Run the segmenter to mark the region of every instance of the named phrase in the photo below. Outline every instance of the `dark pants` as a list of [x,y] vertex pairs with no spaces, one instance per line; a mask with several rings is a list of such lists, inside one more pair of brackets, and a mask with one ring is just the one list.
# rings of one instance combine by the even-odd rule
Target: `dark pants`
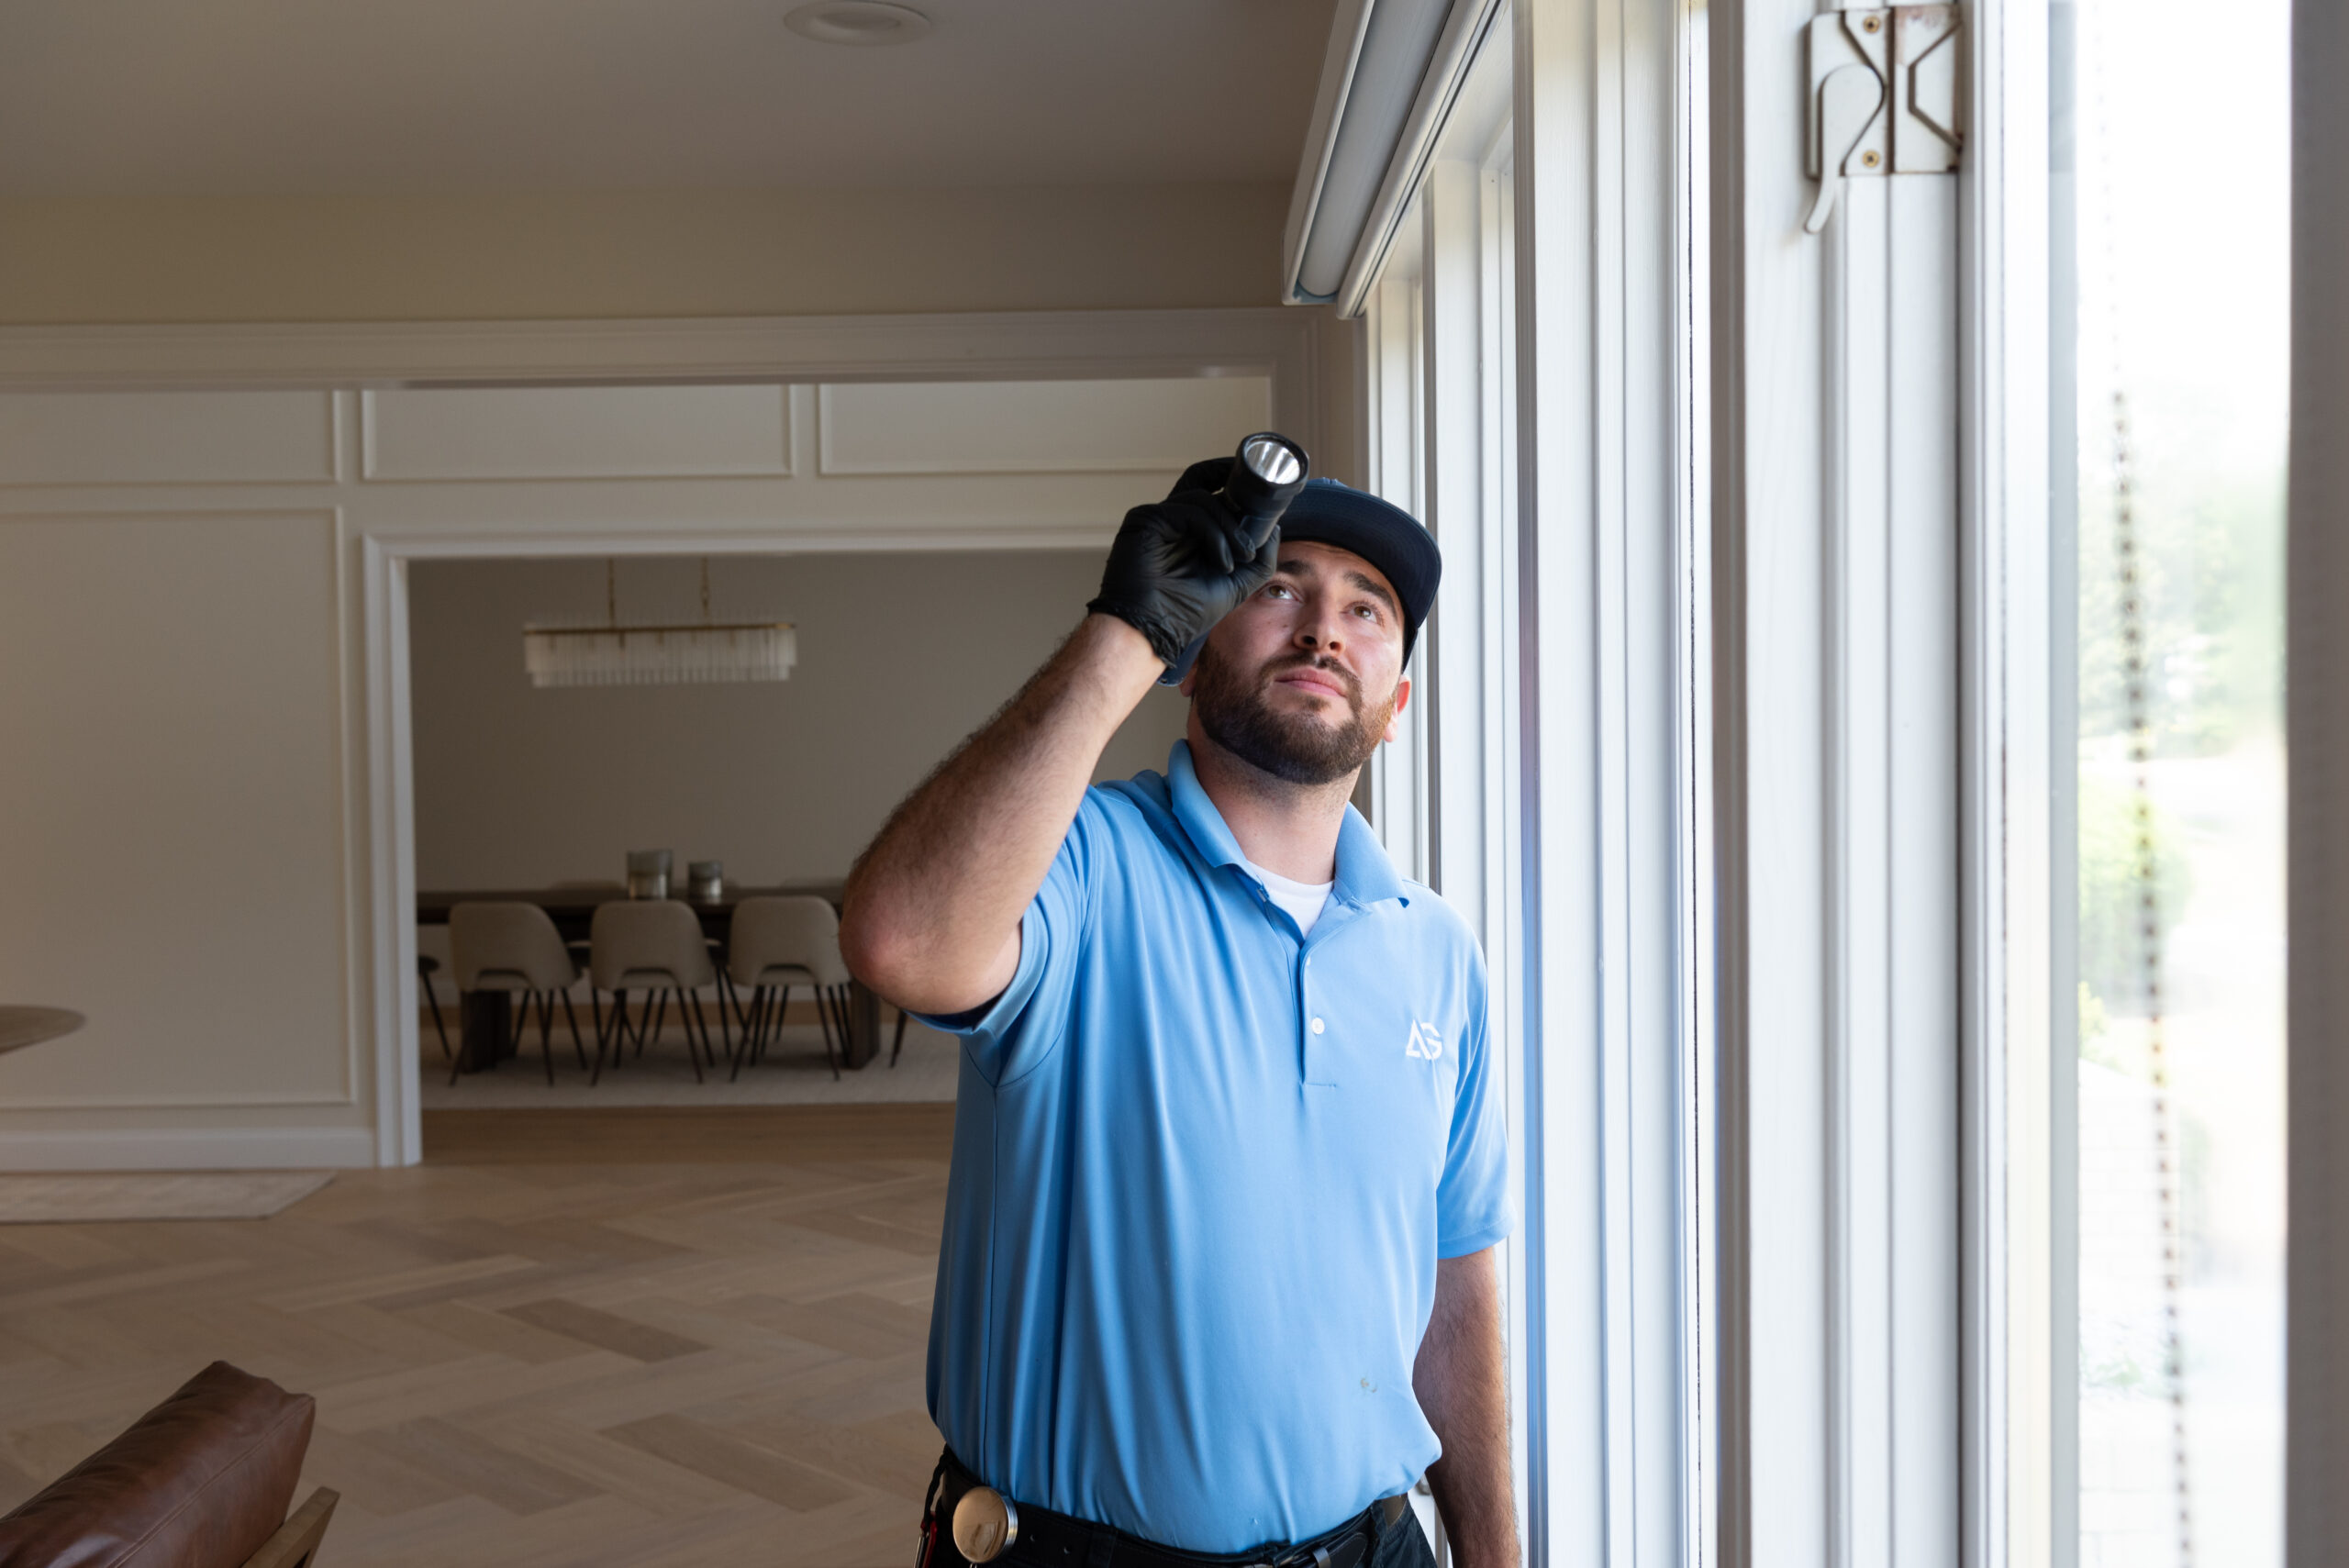
[[[1407,1507],[1394,1524],[1380,1530],[1360,1568],[1436,1568],[1432,1548],[1414,1512]],[[940,1522],[935,1560],[926,1561],[919,1568],[963,1568],[963,1559],[955,1551],[943,1523]],[[1033,1561],[1017,1543],[996,1561],[1005,1568],[1020,1568]]]
[[[1408,1509],[1398,1520],[1381,1533],[1361,1568],[1436,1568],[1432,1548],[1415,1514]],[[1009,1568],[1020,1568],[1028,1562],[1016,1544],[996,1562]],[[950,1564],[961,1562],[949,1543],[943,1552]]]
[[1408,1510],[1395,1525],[1385,1531],[1373,1548],[1367,1568],[1434,1568],[1434,1557],[1431,1544],[1414,1512]]

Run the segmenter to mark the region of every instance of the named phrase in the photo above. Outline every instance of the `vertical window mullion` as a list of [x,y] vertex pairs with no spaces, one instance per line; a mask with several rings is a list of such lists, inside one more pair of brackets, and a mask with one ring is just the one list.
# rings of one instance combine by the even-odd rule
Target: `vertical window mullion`
[[1433,884],[1489,943],[1486,917],[1486,720],[1483,607],[1484,581],[1482,348],[1479,170],[1464,161],[1444,159],[1431,164],[1424,187],[1421,301],[1424,329],[1426,522],[1443,553],[1444,577],[1423,641],[1431,740],[1429,865]]
[[1686,489],[1682,369],[1689,328],[1679,139],[1687,7],[1664,0],[1588,6],[1573,0],[1515,0],[1514,178],[1521,836],[1527,850],[1522,906],[1528,1262],[1528,1507],[1537,1562],[1678,1563],[1689,1551],[1692,1438],[1685,1424],[1693,1285],[1683,1266],[1691,1212],[1683,1177],[1693,1129],[1683,1062],[1696,1016],[1683,991],[1683,866],[1696,795],[1684,792],[1683,728],[1693,712],[1678,637],[1693,609],[1677,539]]
[[[1423,391],[1420,368],[1421,333],[1419,279],[1395,268],[1372,289],[1368,306],[1372,426],[1370,488],[1418,516],[1424,515],[1422,500]],[[1424,881],[1428,875],[1426,706],[1415,700],[1397,724],[1397,740],[1380,749],[1370,767],[1375,824],[1389,854],[1406,874]],[[1416,693],[1424,695],[1427,647],[1424,636],[1408,668]]]

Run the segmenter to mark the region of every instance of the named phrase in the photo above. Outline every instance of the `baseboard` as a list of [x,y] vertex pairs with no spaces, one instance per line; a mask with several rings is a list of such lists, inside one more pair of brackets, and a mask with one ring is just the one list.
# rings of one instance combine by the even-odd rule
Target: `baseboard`
[[371,1129],[222,1128],[189,1129],[0,1131],[0,1172],[368,1168],[376,1165],[375,1136]]

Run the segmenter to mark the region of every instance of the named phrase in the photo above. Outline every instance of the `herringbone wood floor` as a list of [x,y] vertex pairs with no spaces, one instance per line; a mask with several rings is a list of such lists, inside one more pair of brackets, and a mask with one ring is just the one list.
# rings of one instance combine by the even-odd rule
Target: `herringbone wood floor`
[[222,1358],[317,1397],[319,1417],[303,1488],[328,1484],[343,1496],[321,1557],[328,1568],[382,1564],[485,1565],[901,1564],[910,1560],[918,1505],[940,1444],[923,1405],[923,1361],[952,1123],[951,1106],[878,1106],[674,1111],[429,1113],[422,1168],[344,1173],[317,1195],[265,1222],[0,1227],[0,1512],[61,1473],[212,1359]]

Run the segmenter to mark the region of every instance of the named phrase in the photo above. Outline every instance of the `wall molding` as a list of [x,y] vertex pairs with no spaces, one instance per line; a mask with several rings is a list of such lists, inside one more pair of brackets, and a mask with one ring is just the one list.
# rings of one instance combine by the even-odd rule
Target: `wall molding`
[[[332,890],[337,954],[351,951],[358,937],[347,826],[353,808],[352,769],[342,740],[353,706],[345,654],[351,622],[341,508],[288,503],[281,486],[255,485],[251,492],[265,499],[205,509],[186,505],[184,493],[165,506],[111,505],[73,511],[55,505],[54,486],[35,506],[0,486],[0,540],[15,528],[56,525],[165,524],[175,533],[251,523],[298,525],[302,537],[323,546],[325,560],[317,584],[326,593],[324,637],[305,654],[331,663],[331,721],[338,739],[330,771],[330,814],[345,851],[338,857]],[[335,973],[339,984],[328,1028],[339,1028],[345,1044],[335,1068],[336,1085],[89,1094],[28,1094],[19,1089],[0,1089],[0,1122],[22,1115],[58,1116],[189,1112],[207,1113],[300,1108],[349,1112],[359,1104],[353,985],[347,962]],[[0,1129],[0,1171],[16,1168],[6,1163],[22,1131]]]
[[[1065,397],[1042,396],[1043,407],[1019,408],[1018,389],[1030,391],[1040,384],[990,382],[980,387],[920,386],[911,406],[886,407],[886,399],[906,395],[869,383],[821,383],[813,388],[816,432],[814,474],[825,478],[1176,473],[1203,449],[1202,431],[1222,428],[1236,401],[1255,402],[1248,389],[1260,388],[1268,403],[1271,384],[1264,375],[1233,375],[1142,378],[1124,384],[1093,377]],[[1024,450],[982,450],[949,455],[930,450],[874,450],[876,430],[885,450],[896,431],[907,428],[933,430],[963,417],[990,439],[1003,435],[994,418],[1015,409],[1020,424],[1030,415],[1060,423],[1046,449],[1027,442]],[[1113,425],[1133,420],[1150,428],[1149,450],[1085,450],[1088,423],[1107,411]],[[1250,408],[1241,428],[1259,428],[1271,413]],[[1138,391],[1148,408],[1130,406],[1130,395]]]
[[[168,385],[348,384],[471,385],[552,381],[770,379],[804,383],[956,379],[998,380],[1260,374],[1271,377],[1273,422],[1313,448],[1327,443],[1319,313],[1275,308],[406,326],[0,329],[0,384],[80,385],[112,377],[166,376]],[[406,562],[453,557],[902,549],[975,550],[1098,545],[1101,528],[686,534],[646,528],[463,537],[357,530],[364,699],[361,727],[366,806],[369,1006],[374,1077],[374,1163],[405,1165],[421,1159],[420,1112],[416,1088],[420,1020],[408,992],[415,969],[413,751],[406,629]]]
[[1319,415],[1318,313],[1274,306],[1204,309],[430,323],[28,327],[0,328],[0,391],[304,388],[316,386],[489,385],[500,383],[767,380],[820,381],[1001,380],[1273,373],[1277,416]]
[[[487,398],[467,396],[474,388],[365,388],[359,390],[357,477],[366,484],[496,484],[688,479],[790,479],[803,467],[794,439],[798,389],[794,384],[735,382],[710,387],[551,387],[493,389]],[[751,408],[772,423],[733,455],[657,453],[640,447],[634,462],[614,460],[613,450],[648,428],[661,428],[659,411],[646,406],[646,400],[716,392],[728,404],[773,397],[773,408]],[[463,397],[464,446],[495,445],[516,436],[514,423],[496,424],[499,403],[509,417],[525,399],[540,414],[564,416],[535,421],[540,451],[519,466],[496,469],[468,467],[464,455],[449,453],[447,418],[436,431],[430,410]],[[560,457],[543,450],[543,430],[551,425],[578,426],[582,416],[599,406],[607,411],[603,430],[585,438],[588,449]],[[705,397],[696,418],[680,422],[705,432],[732,409],[710,409]],[[568,432],[574,446],[583,439],[575,428]],[[612,428],[611,414],[624,415]]]
[[[265,389],[261,396],[241,400],[246,416],[273,409],[284,422],[274,433],[286,439],[280,459],[317,440],[319,466],[313,472],[269,472],[272,460],[253,449],[264,432],[250,421],[210,428],[194,450],[164,455],[165,470],[156,470],[150,427],[132,433],[123,426],[127,416],[136,425],[167,392],[113,389],[115,397],[97,395],[63,405],[34,395],[0,392],[0,447],[18,456],[28,450],[73,465],[76,460],[110,468],[126,461],[147,463],[149,472],[127,478],[114,473],[102,479],[52,472],[48,477],[27,478],[8,457],[0,457],[0,492],[73,493],[90,491],[182,490],[205,485],[260,490],[331,484],[339,479],[333,395],[318,388]],[[170,473],[172,458],[202,465],[227,458],[241,440],[256,468],[250,472]],[[63,427],[52,423],[28,435],[22,428],[6,428],[28,416],[39,423],[42,414],[67,416]]]
[[377,1163],[375,1131],[366,1127],[315,1128],[89,1129],[0,1131],[0,1169],[17,1173],[85,1171],[150,1171],[226,1169],[362,1168]]
[[[1274,307],[545,321],[23,327],[0,328],[0,392],[331,390],[338,395],[364,389],[776,381],[800,385],[860,382],[1269,377],[1273,425],[1320,450],[1349,409],[1324,382],[1325,311]],[[414,971],[414,845],[406,615],[406,562],[413,559],[505,556],[1099,548],[1108,526],[964,528],[676,530],[654,526],[433,533],[404,524],[373,528],[348,515],[340,534],[340,609],[361,609],[344,638],[347,758],[352,786],[345,882],[356,1081],[369,1083],[373,1128],[363,1130],[61,1129],[0,1133],[0,1166],[30,1169],[409,1164],[420,1159],[417,1012],[406,1005]],[[337,415],[335,482],[345,479],[344,417]]]
[[448,535],[419,530],[370,529],[358,536],[402,559],[540,559],[751,555],[777,556],[813,553],[926,551],[942,553],[1102,549],[1115,537],[1115,524],[1107,523],[1011,528],[953,527],[924,529],[710,530],[598,532],[585,529]]

